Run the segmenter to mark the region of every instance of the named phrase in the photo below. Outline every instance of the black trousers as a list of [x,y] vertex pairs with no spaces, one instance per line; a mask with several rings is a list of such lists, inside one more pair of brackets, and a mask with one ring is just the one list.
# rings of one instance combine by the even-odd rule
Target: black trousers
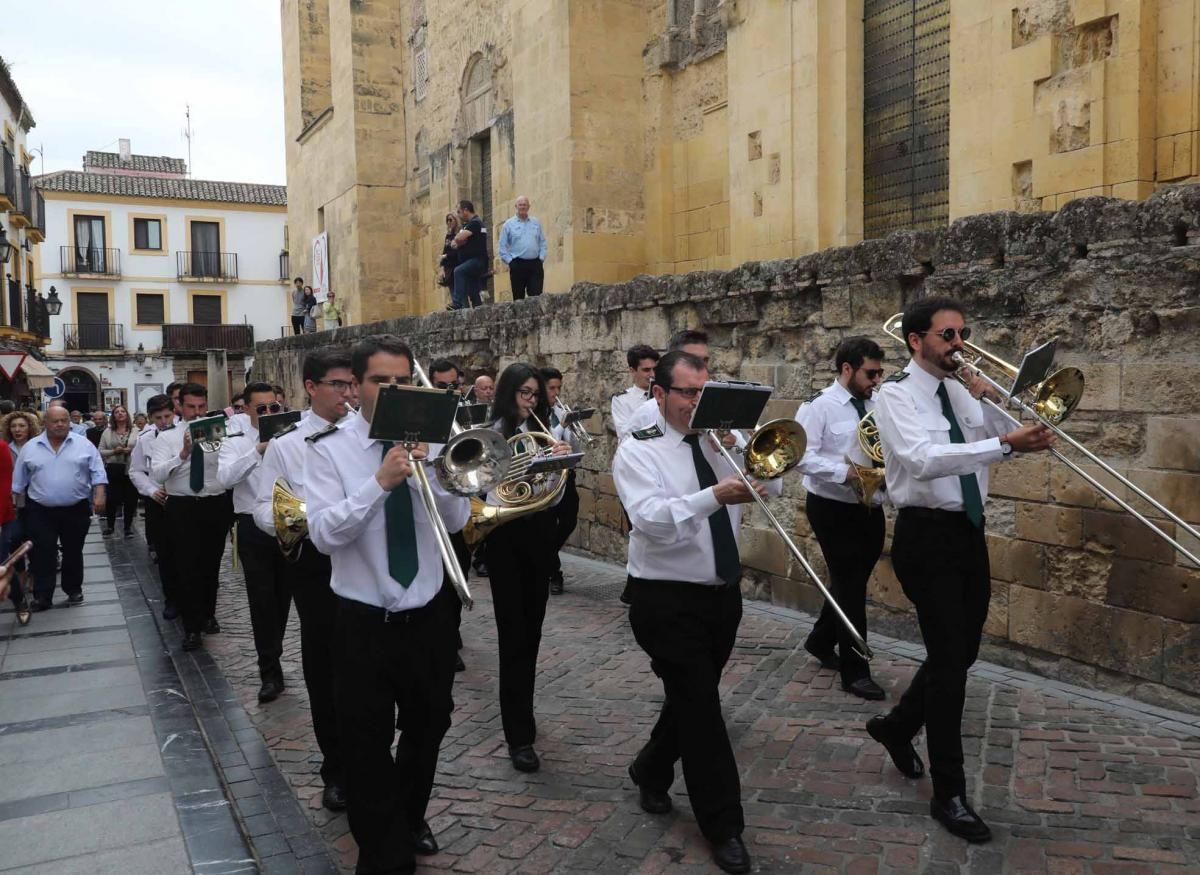
[[238,514],[237,523],[238,553],[245,579],[248,604],[258,662],[260,677],[265,680],[269,677],[282,678],[280,662],[292,598],[291,587],[288,581],[291,568],[273,537],[267,535],[258,528],[250,514]]
[[154,551],[165,601],[178,606],[177,587],[177,576],[172,560],[169,525],[165,507],[152,498],[145,498],[146,518],[145,528],[147,541]]
[[547,510],[554,516],[555,525],[553,551],[550,557],[551,576],[561,575],[561,562],[559,553],[577,526],[579,503],[579,496],[576,485],[575,471],[571,469],[568,473],[568,480],[561,500],[558,505]]
[[[462,571],[464,578],[469,577],[472,555],[472,551],[461,531],[449,534],[456,558]],[[455,622],[455,633],[456,649],[461,650],[463,646],[461,631],[462,601],[456,597],[454,610]],[[444,581],[444,585],[452,587],[448,575]]]
[[127,473],[127,465],[105,465],[108,484],[106,495],[106,519],[108,528],[113,529],[119,511],[123,516],[125,532],[131,530],[137,508],[138,494]]
[[[838,604],[865,640],[867,635],[866,592],[871,573],[882,551],[885,532],[884,514],[880,507],[867,507],[860,503],[851,504],[829,499],[809,492],[806,499],[806,514],[819,543],[830,574],[830,588]],[[817,652],[831,651],[836,643],[840,654],[842,681],[848,684],[871,675],[868,663],[855,653],[851,637],[827,601],[807,640]]]
[[553,519],[546,510],[506,523],[487,539],[489,577],[498,636],[500,705],[505,739],[510,746],[533,745],[537,732],[533,708],[536,667],[549,591],[549,570],[552,545],[546,533],[553,530]]
[[509,263],[513,300],[523,300],[527,294],[531,297],[541,295],[543,291],[544,275],[543,262],[539,259],[531,259],[513,258]]
[[292,593],[300,623],[302,666],[312,716],[314,732],[323,756],[321,774],[324,784],[345,786],[345,759],[337,717],[334,681],[334,639],[339,599],[330,588],[331,566],[329,557],[319,552],[311,542],[306,541],[296,562],[288,565],[288,576],[292,583]]
[[34,598],[47,603],[52,600],[56,585],[59,543],[62,548],[61,585],[63,592],[69,596],[82,593],[83,575],[83,547],[90,524],[91,512],[88,500],[84,500],[68,506],[54,507],[43,505],[27,497],[25,511],[26,535],[34,544],[31,562],[34,580]]
[[934,795],[941,800],[965,793],[961,725],[968,668],[976,661],[990,600],[990,569],[984,529],[973,526],[965,514],[905,507],[899,511],[894,532],[891,556],[895,571],[907,597],[914,603],[928,655],[888,719],[897,732],[912,738],[925,725]]
[[[423,608],[391,615],[354,601],[339,598],[335,635],[335,675],[336,705],[346,758],[346,784],[349,824],[359,848],[357,874],[414,872],[413,832],[422,825],[432,788],[441,741],[451,722],[454,666],[452,592],[443,586],[436,597]],[[394,760],[390,751],[398,727],[400,735]]]
[[304,321],[304,315],[291,315],[291,322],[294,334],[299,335],[303,333]]
[[636,641],[650,657],[653,671],[662,680],[665,696],[659,718],[634,764],[640,781],[648,788],[666,792],[674,781],[674,763],[680,759],[687,791],[701,831],[710,841],[720,842],[743,833],[744,825],[738,769],[722,715],[718,687],[720,677],[732,651],[742,613],[741,594],[737,586],[709,586],[668,581],[653,581],[630,578],[627,589],[631,599],[630,622]]
[[175,600],[181,614],[186,633],[201,632],[208,619],[214,617],[220,568],[228,529],[228,503],[226,495],[200,497],[168,496],[166,510],[169,550],[176,575]]

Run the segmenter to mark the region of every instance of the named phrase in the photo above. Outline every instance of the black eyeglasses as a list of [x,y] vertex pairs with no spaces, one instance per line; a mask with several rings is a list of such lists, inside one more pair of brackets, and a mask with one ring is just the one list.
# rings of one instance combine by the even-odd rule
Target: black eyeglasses
[[540,398],[540,394],[537,390],[524,387],[517,389],[517,394],[522,398],[527,400],[535,398]]
[[703,387],[695,388],[679,388],[671,386],[673,387],[666,387],[668,392],[674,391],[680,394],[687,399],[694,399],[698,397],[703,390]]
[[278,402],[273,402],[269,404],[260,404],[255,407],[256,414],[260,416],[268,413],[273,414],[281,412],[283,409],[283,405]]
[[877,369],[861,369],[868,378],[874,380],[882,377],[884,373],[884,368],[879,368]]
[[339,392],[346,392],[350,390],[353,384],[351,382],[343,380],[334,379],[332,380],[318,380],[316,383],[330,386]]
[[369,381],[377,385],[387,385],[391,384],[403,386],[408,386],[412,385],[412,380],[411,376],[403,376],[394,378],[384,375],[377,375],[369,378]]
[[434,380],[433,384],[435,388],[446,390],[457,390],[461,387],[461,383],[458,381],[442,381]]
[[970,338],[972,331],[971,326],[965,326],[961,329],[956,329],[952,327],[946,328],[938,332],[929,331],[921,332],[922,336],[932,333],[939,337],[945,342],[950,342],[954,339],[956,335],[964,341],[966,341]]

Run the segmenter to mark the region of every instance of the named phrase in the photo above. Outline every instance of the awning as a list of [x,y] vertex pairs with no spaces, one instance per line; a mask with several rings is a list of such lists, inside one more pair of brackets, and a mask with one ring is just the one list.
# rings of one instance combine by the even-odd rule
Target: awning
[[56,376],[46,364],[28,355],[21,364],[21,369],[25,374],[30,388],[39,389],[50,387],[54,385]]

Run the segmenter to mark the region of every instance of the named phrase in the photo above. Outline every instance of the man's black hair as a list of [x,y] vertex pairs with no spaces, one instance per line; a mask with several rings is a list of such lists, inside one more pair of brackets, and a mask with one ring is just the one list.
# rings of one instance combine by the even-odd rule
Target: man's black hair
[[314,384],[320,382],[331,369],[351,367],[351,357],[349,351],[343,348],[331,348],[318,350],[307,354],[302,365],[302,379],[306,382],[311,380]]
[[208,390],[204,385],[194,382],[187,382],[180,385],[180,401],[186,396],[201,397],[207,399],[208,395]]
[[673,351],[678,350],[684,346],[696,344],[708,344],[709,340],[706,332],[698,329],[684,329],[675,333],[670,339],[668,346],[668,351]]
[[938,311],[949,310],[965,315],[964,307],[958,300],[950,297],[930,297],[920,299],[909,304],[903,313],[901,331],[910,353],[914,351],[908,341],[909,335],[913,333],[922,334],[930,329],[933,317]]
[[160,394],[151,397],[147,403],[147,416],[151,416],[160,411],[166,409],[173,409],[173,402],[168,394]]
[[681,363],[697,371],[704,371],[708,368],[700,357],[682,350],[673,350],[660,358],[656,365],[654,376],[654,385],[662,387],[666,391],[671,389],[673,372],[676,366]]
[[370,358],[378,353],[387,353],[393,355],[402,355],[408,359],[410,366],[410,373],[413,369],[414,357],[409,346],[399,337],[393,334],[385,334],[366,338],[354,346],[351,352],[351,369],[356,379],[361,383],[364,378]]
[[631,347],[627,352],[627,361],[628,365],[631,369],[635,369],[639,367],[641,362],[647,359],[651,359],[655,362],[659,361],[660,355],[654,348],[644,344],[638,344]]
[[884,352],[877,342],[866,336],[852,336],[843,339],[835,350],[835,370],[840,374],[843,364],[849,363],[851,368],[856,370],[861,367],[865,359],[872,359],[883,360]]
[[549,380],[556,379],[561,381],[563,378],[562,372],[557,368],[550,366],[539,368],[543,381],[549,382]]
[[441,373],[452,370],[455,372],[455,379],[460,379],[462,376],[462,371],[454,362],[448,359],[442,358],[434,360],[430,365],[429,370],[429,375],[432,380],[434,374]]

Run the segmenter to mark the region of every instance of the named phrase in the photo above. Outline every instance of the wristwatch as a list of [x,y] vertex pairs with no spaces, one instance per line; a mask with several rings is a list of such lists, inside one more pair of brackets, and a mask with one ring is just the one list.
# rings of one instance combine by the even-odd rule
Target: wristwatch
[[1000,437],[1000,445],[1003,455],[1007,457],[1011,455],[1013,451],[1013,447],[1005,438],[1007,435]]

